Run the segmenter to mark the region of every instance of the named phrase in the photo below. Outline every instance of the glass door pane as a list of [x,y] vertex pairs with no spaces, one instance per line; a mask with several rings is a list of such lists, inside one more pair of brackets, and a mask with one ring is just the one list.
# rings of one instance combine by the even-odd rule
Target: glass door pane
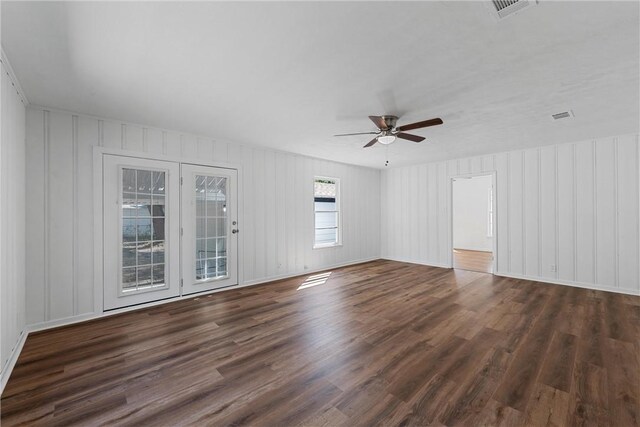
[[122,260],[121,293],[125,294],[157,288],[166,288],[164,259],[166,226],[165,221],[165,171],[127,168],[122,168],[122,196],[121,201],[122,223]]
[[196,280],[204,280],[227,277],[226,258],[227,225],[228,219],[227,204],[227,177],[195,175],[196,226],[196,259],[195,272]]
[[183,293],[188,294],[237,284],[237,263],[236,252],[238,235],[236,186],[237,178],[237,170],[191,165],[182,165],[183,190],[182,195],[183,261],[184,282]]

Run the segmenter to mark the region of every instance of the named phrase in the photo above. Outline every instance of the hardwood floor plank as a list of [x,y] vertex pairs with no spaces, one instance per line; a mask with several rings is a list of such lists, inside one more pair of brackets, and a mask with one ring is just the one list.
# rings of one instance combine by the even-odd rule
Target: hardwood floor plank
[[467,369],[468,375],[460,377],[458,381],[461,386],[450,396],[439,415],[439,420],[445,425],[472,425],[472,420],[480,416],[494,393],[513,356],[502,349],[491,349],[479,363],[473,363]]
[[525,418],[525,425],[538,426],[548,426],[561,427],[565,425],[566,415],[569,408],[569,393],[544,384],[538,383],[535,388],[531,399],[527,407]]
[[609,387],[609,401],[610,419],[617,425],[640,425],[640,383],[638,379],[640,374],[640,348],[637,342],[634,344],[609,338],[606,342],[607,356],[605,362]]
[[539,382],[547,385],[559,390],[569,393],[573,378],[572,377],[574,364],[577,351],[577,338],[576,336],[560,332],[555,332],[553,337],[539,377]]
[[304,276],[188,299],[37,333],[30,335],[1,398],[1,425],[278,425],[329,426],[416,425],[603,425],[618,426],[637,425],[640,375],[640,354],[637,339],[640,328],[640,298],[494,276],[481,273],[380,260],[333,270],[325,284],[300,289]]
[[574,381],[570,398],[570,405],[565,424],[574,426],[597,425],[607,425],[609,417],[609,403],[607,374],[605,369],[589,363],[577,360],[574,370]]
[[558,290],[558,296],[547,303],[530,331],[520,345],[513,362],[509,368],[501,385],[494,396],[495,399],[521,412],[525,410],[528,401],[535,386],[535,382],[550,344],[554,324],[563,303],[563,298],[566,293],[566,290]]
[[481,426],[510,427],[524,425],[524,414],[495,400],[491,399],[487,404],[482,413],[475,417],[468,425]]

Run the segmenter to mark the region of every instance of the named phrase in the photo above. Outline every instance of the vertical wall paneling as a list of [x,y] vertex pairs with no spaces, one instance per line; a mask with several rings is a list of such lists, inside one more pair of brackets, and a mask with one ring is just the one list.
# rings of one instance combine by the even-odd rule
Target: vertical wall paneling
[[609,287],[616,287],[616,234],[611,231],[615,229],[616,205],[615,194],[613,190],[615,179],[615,145],[601,140],[595,142],[595,152],[594,156],[595,168],[595,184],[594,189],[596,202],[595,211],[595,230],[594,235],[595,245],[596,283],[601,283]]
[[[50,191],[50,136],[50,114],[46,110],[43,114],[42,126],[44,127],[43,134],[43,145],[44,149],[43,166],[44,173],[43,180],[44,189],[43,198],[44,199],[43,206],[44,218],[43,216],[44,227],[43,240],[42,244],[44,248],[44,254],[43,258],[44,268],[44,319],[47,321],[51,319],[51,305],[50,274],[50,256],[49,243],[51,238],[50,227],[50,201],[49,197]],[[40,124],[36,122],[36,127]],[[27,133],[30,131],[27,127]],[[29,157],[26,162],[29,163]]]
[[442,220],[438,232],[439,251],[438,256],[438,263],[442,265],[446,264],[451,254],[451,249],[449,245],[450,224],[448,199],[447,194],[449,193],[450,181],[447,174],[447,163],[439,163],[437,168],[438,176],[438,183],[442,183],[438,187],[438,215]]
[[266,234],[265,236],[266,242],[266,258],[265,262],[266,268],[266,277],[273,277],[277,275],[278,267],[277,253],[278,247],[276,239],[277,231],[277,224],[276,220],[279,212],[276,212],[276,193],[281,189],[277,185],[276,177],[278,172],[276,169],[275,153],[269,150],[265,152],[265,164],[264,168],[265,174],[265,179],[263,179],[264,186]]
[[632,290],[637,289],[638,277],[638,261],[640,257],[638,250],[638,228],[640,224],[638,217],[638,199],[640,191],[638,187],[638,136],[629,136],[619,137],[617,145],[618,153],[617,177],[618,207],[618,287],[623,290]]
[[[33,191],[27,186],[26,152],[25,126],[26,114],[25,108],[26,100],[2,51],[0,89],[0,234],[0,393],[6,384],[21,347],[24,342],[26,321],[26,289],[27,261],[25,247],[25,237],[27,233],[27,218],[40,219],[36,212],[31,216],[26,209],[26,198],[39,197],[39,191]],[[34,272],[27,273],[32,277],[38,277],[41,273],[40,266],[34,266]],[[34,171],[34,176],[29,178],[29,183],[36,181],[40,171]],[[39,258],[29,257],[33,261],[41,262]],[[41,154],[37,159],[42,160]]]
[[[434,265],[448,264],[449,236],[443,232],[449,229],[448,197],[450,176],[460,173],[496,170],[497,274],[638,294],[640,290],[640,151],[637,134],[570,143],[480,157],[389,169],[382,172],[381,202],[383,255],[388,258]],[[408,220],[396,211],[413,208]],[[424,238],[426,253],[421,252]],[[419,227],[424,220],[424,231]],[[421,241],[416,246],[415,236]],[[408,185],[410,191],[402,191]]]
[[514,152],[509,154],[509,236],[510,270],[516,274],[524,274],[524,261],[526,245],[526,237],[524,233],[524,225],[526,221],[526,212],[524,209],[524,186],[525,182],[524,177],[524,152]]
[[207,140],[203,138],[197,138],[196,147],[197,155],[199,159],[213,160],[215,159],[214,154],[214,148],[212,144]]
[[[118,148],[122,148],[123,142],[123,136],[122,136],[124,124],[120,124],[112,121],[105,120],[101,120],[102,126],[102,141],[103,147],[108,148],[114,149]],[[43,114],[48,115],[47,110]]]
[[131,125],[123,125],[123,138],[124,144],[123,148],[129,151],[145,152],[143,140],[143,128],[139,126]]
[[574,281],[574,253],[575,247],[574,242],[575,238],[574,229],[575,217],[574,202],[574,177],[573,144],[559,145],[557,150],[558,156],[558,166],[557,170],[558,178],[558,238],[559,242],[558,247],[558,279],[568,281]]
[[440,218],[438,214],[437,191],[438,186],[436,164],[427,164],[427,185],[426,194],[422,194],[428,198],[429,218],[429,229],[427,234],[429,249],[428,251],[429,255],[428,262],[434,264],[438,264],[437,255],[439,250],[438,231],[440,227]]
[[556,226],[557,188],[556,171],[556,150],[555,146],[540,148],[538,173],[539,181],[539,205],[538,209],[539,221],[539,276],[549,279],[555,278],[556,274],[553,267],[557,265],[556,254],[557,233]]
[[145,128],[145,135],[144,133],[145,140],[145,144],[146,152],[157,154],[164,154],[164,132],[158,129],[150,128]]
[[[46,248],[49,254],[48,265],[50,319],[64,318],[73,316],[73,245],[72,241],[73,231],[73,193],[72,115],[50,111],[49,116],[49,175],[47,180],[48,184],[48,216],[49,240]],[[52,282],[56,284],[55,289],[51,289]]]
[[254,219],[255,203],[255,189],[253,184],[254,180],[253,151],[244,147],[242,153],[242,159],[245,166],[243,170],[243,184],[242,193],[244,197],[244,215],[243,220],[240,224],[243,253],[243,264],[244,280],[255,280],[255,253],[254,246],[249,244],[249,238],[244,236],[255,236],[255,223]]
[[540,276],[539,249],[540,231],[539,226],[540,210],[539,212],[540,200],[539,171],[539,150],[528,150],[524,152],[523,183],[523,234],[524,238],[523,243],[523,270],[525,275],[532,276]]
[[[76,314],[84,314],[93,312],[94,302],[94,286],[84,286],[93,282],[94,264],[94,259],[92,251],[86,248],[94,248],[94,217],[92,201],[92,197],[85,195],[91,195],[94,190],[93,163],[93,148],[99,144],[100,136],[100,129],[96,120],[77,115],[77,168],[74,175],[75,181],[77,205],[76,216],[77,238],[75,242],[77,257],[76,269],[77,273],[76,281],[78,306]],[[151,139],[147,149],[152,150],[156,147],[161,151],[161,145],[152,144]]]
[[71,212],[72,218],[72,275],[71,279],[72,289],[72,315],[78,315],[78,289],[77,282],[79,274],[78,269],[78,220],[79,216],[78,211],[78,150],[78,116],[74,115],[72,117],[72,206]]
[[30,189],[30,196],[29,205],[26,211],[26,220],[29,225],[26,231],[26,242],[39,242],[38,246],[28,244],[29,256],[34,259],[42,260],[42,262],[32,263],[26,270],[26,282],[30,285],[26,286],[26,298],[29,302],[31,309],[27,311],[26,323],[31,324],[46,321],[46,279],[47,253],[44,242],[46,234],[46,214],[45,210],[46,188],[46,179],[45,135],[44,115],[39,111],[27,109],[27,122],[31,124],[30,130],[27,134],[26,145],[26,156],[29,160],[30,167],[25,179],[26,187]]
[[180,158],[183,152],[182,147],[181,135],[177,133],[171,132],[164,132],[165,154],[172,158]]
[[411,168],[410,181],[411,195],[412,201],[411,220],[414,232],[411,234],[412,242],[412,254],[416,259],[420,259],[420,241],[422,237],[420,233],[421,229],[421,217],[419,216],[420,210],[419,183],[419,166],[415,166]]
[[593,283],[595,279],[593,267],[597,264],[594,258],[595,243],[594,226],[596,215],[594,196],[594,190],[596,186],[594,180],[594,162],[593,141],[579,147],[574,146],[575,166],[575,182],[574,186],[575,196],[575,242],[576,246],[575,267],[576,281],[583,283]]
[[[95,312],[100,295],[94,295],[94,274],[100,268],[94,264],[94,218],[93,195],[95,191],[93,160],[95,146],[118,150],[124,148],[129,152],[168,156],[178,161],[193,161],[201,158],[206,161],[237,164],[240,169],[241,201],[243,216],[239,219],[242,278],[244,284],[262,282],[281,277],[358,261],[378,258],[380,254],[380,171],[224,142],[171,131],[56,111],[29,107],[27,111],[27,180],[30,190],[26,217],[30,225],[26,238],[27,253],[43,261],[30,266],[27,272],[27,323],[42,326],[80,315],[85,316]],[[342,247],[313,250],[313,175],[328,175],[340,178],[344,189],[342,214],[344,239]]]
[[421,164],[418,168],[418,172],[415,197],[419,205],[417,214],[419,246],[418,254],[419,260],[425,260],[429,259],[427,249],[428,251],[428,239],[429,219],[427,203],[429,198],[422,194],[424,190],[427,177],[426,176],[426,166]]

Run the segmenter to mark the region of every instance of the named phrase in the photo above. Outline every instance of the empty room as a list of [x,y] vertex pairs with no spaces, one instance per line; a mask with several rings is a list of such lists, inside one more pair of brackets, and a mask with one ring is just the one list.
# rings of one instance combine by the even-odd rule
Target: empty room
[[640,1],[487,0],[483,1],[1,1],[0,148],[0,421],[3,426],[508,426],[640,426]]

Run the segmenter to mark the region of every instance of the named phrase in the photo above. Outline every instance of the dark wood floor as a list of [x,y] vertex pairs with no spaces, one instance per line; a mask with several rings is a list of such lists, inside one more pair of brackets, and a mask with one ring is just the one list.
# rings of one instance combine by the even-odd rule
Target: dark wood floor
[[27,425],[260,425],[267,426],[318,425],[571,425],[638,426],[640,373],[640,298],[498,277],[486,274],[385,261],[378,261],[332,271],[328,277],[296,278],[192,299],[31,335],[2,397],[2,426]]

